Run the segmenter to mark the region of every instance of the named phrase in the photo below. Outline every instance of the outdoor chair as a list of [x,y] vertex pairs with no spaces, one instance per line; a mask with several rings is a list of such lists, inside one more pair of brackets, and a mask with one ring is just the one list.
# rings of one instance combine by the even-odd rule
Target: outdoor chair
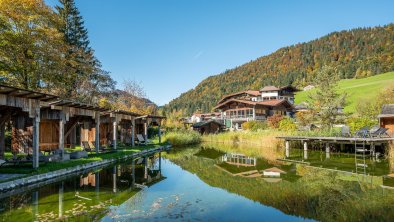
[[[115,150],[113,149],[109,149],[105,146],[99,146],[99,152],[102,153],[115,152]],[[91,141],[93,142],[89,142],[89,147],[94,151],[96,150],[95,141]]]
[[379,129],[371,133],[370,132],[370,137],[376,137],[381,138],[379,137],[385,136],[389,137],[391,136],[387,133],[388,129],[389,128],[379,128]]
[[95,150],[91,150],[93,149],[91,148],[88,141],[82,141],[82,146],[83,150],[89,153],[93,152]]
[[349,126],[343,126],[341,129],[341,136],[344,137],[351,137],[350,128]]
[[147,141],[145,141],[144,136],[143,138],[142,134],[137,134],[137,138],[139,146],[140,145],[147,145]]
[[367,127],[362,127],[361,129],[355,132],[355,136],[357,137],[361,137],[364,138],[368,136],[369,134],[369,128]]

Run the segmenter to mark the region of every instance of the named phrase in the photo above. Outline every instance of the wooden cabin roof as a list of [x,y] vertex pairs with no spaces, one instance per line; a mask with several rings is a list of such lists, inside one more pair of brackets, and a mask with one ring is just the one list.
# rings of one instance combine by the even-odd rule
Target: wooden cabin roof
[[121,110],[115,110],[111,112],[116,113],[117,113],[125,115],[133,116],[138,117],[136,116],[140,116],[140,114],[132,112]]
[[215,120],[211,120],[213,119],[205,121],[204,121],[196,123],[191,126],[194,128],[199,128],[201,127],[209,124],[212,123],[216,124],[220,126],[224,126],[223,124]]
[[243,94],[245,94],[253,96],[259,96],[261,95],[259,91],[257,90],[244,90],[246,91],[242,91],[230,94],[224,95],[218,102],[218,104],[222,103],[225,99],[231,98],[231,97]]
[[394,104],[385,104],[382,106],[382,110],[381,112],[378,116],[379,118],[386,117],[394,117]]
[[269,91],[276,91],[280,90],[280,89],[274,86],[267,86],[263,87],[260,91],[260,92]]
[[142,115],[144,116],[139,116],[135,118],[138,119],[142,119],[146,118],[157,119],[165,119],[167,118],[163,116],[153,115]]
[[105,112],[103,111],[109,111],[109,109],[96,106],[88,104],[81,103],[67,100],[60,100],[53,102],[49,103],[50,106],[62,106],[76,108],[89,110]]
[[54,95],[43,93],[35,91],[23,89],[6,85],[0,84],[0,94],[16,97],[26,98],[29,99],[33,99],[46,102],[48,101],[52,101],[58,99],[59,97]]

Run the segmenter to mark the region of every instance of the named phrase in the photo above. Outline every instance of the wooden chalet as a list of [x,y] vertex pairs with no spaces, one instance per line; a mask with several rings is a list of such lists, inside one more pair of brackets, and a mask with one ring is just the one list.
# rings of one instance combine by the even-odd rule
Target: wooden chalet
[[133,146],[135,145],[135,122],[136,118],[139,114],[132,112],[125,111],[121,110],[114,110],[116,111],[109,112],[105,114],[101,117],[100,132],[101,130],[100,139],[100,145],[105,146],[110,144],[116,149],[117,145],[117,141],[118,141],[124,144],[129,144]]
[[26,90],[4,85],[0,85],[0,158],[4,160],[5,144],[5,127],[7,123],[11,125],[12,131],[12,142],[11,146],[12,152],[15,156],[18,152],[23,152],[31,155],[34,169],[39,167],[39,151],[40,141],[41,104],[44,103],[46,104],[51,101],[58,99],[58,97],[53,95]]
[[203,121],[195,123],[192,126],[193,130],[197,131],[198,132],[203,135],[204,134],[213,134],[221,132],[224,127],[224,125],[220,122],[213,119],[211,119],[209,120]]
[[255,101],[251,101],[235,99],[230,99],[223,103],[216,106],[215,109],[222,112],[222,118],[225,122],[226,127],[230,128],[235,127],[239,128],[240,124],[244,122],[253,120],[262,121],[266,120],[270,116],[272,116],[276,114],[281,115],[290,115],[293,111],[293,107],[287,100],[283,100]]
[[158,131],[159,143],[161,142],[161,123],[164,118],[165,120],[165,117],[156,115],[144,115],[135,118],[135,133],[143,135],[143,136],[147,142],[148,138],[148,127],[151,126],[156,126],[158,127]]
[[96,142],[100,132],[95,130],[100,123],[100,117],[102,113],[109,110],[100,107],[67,100],[58,100],[42,106],[41,111],[41,126],[40,135],[41,133],[40,142],[40,150],[47,151],[52,151],[58,149],[63,151],[65,147],[74,147],[77,145],[81,145],[82,141],[88,141],[94,143],[98,153],[99,143]]
[[381,127],[390,129],[388,131],[389,134],[394,135],[394,104],[387,104],[383,105],[381,113],[378,116],[380,128]]
[[244,122],[253,120],[262,121],[266,120],[268,117],[276,114],[292,116],[294,112],[293,102],[294,104],[294,92],[298,91],[297,89],[291,86],[279,87],[271,86],[267,86],[259,90],[247,90],[227,95],[222,98],[214,108],[217,111],[221,112],[221,118],[224,122],[227,128],[233,128],[238,129]]

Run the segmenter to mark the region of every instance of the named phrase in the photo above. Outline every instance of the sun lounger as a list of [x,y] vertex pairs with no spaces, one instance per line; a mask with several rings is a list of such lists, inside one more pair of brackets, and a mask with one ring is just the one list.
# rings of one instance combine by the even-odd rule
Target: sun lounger
[[147,145],[147,143],[142,135],[143,134],[137,134],[137,136],[138,144],[143,145]]
[[82,141],[82,146],[83,150],[89,153],[93,152],[95,150],[91,150],[93,149],[91,148],[88,141]]
[[361,129],[355,132],[355,136],[357,137],[361,137],[364,138],[368,136],[369,134],[369,128],[367,127],[362,127]]
[[[100,146],[99,148],[99,152],[102,153],[114,152],[117,150],[111,149],[109,149],[104,146]],[[91,142],[89,142],[89,147],[94,151],[96,150],[95,141]]]
[[379,137],[379,138],[383,136],[391,137],[390,136],[387,132],[389,130],[386,128],[380,128],[375,131],[371,133],[370,132],[370,137]]

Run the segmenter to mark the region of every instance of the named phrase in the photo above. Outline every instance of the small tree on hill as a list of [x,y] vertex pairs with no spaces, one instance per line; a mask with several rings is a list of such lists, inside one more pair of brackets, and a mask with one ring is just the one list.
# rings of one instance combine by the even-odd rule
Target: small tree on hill
[[309,95],[310,99],[307,105],[311,108],[314,120],[324,128],[328,128],[331,129],[334,124],[339,123],[343,121],[343,114],[339,112],[338,108],[343,107],[346,101],[346,93],[338,93],[336,89],[337,89],[337,84],[339,80],[339,75],[336,69],[328,66],[325,66],[316,73],[314,81],[316,86],[317,86],[315,91]]

